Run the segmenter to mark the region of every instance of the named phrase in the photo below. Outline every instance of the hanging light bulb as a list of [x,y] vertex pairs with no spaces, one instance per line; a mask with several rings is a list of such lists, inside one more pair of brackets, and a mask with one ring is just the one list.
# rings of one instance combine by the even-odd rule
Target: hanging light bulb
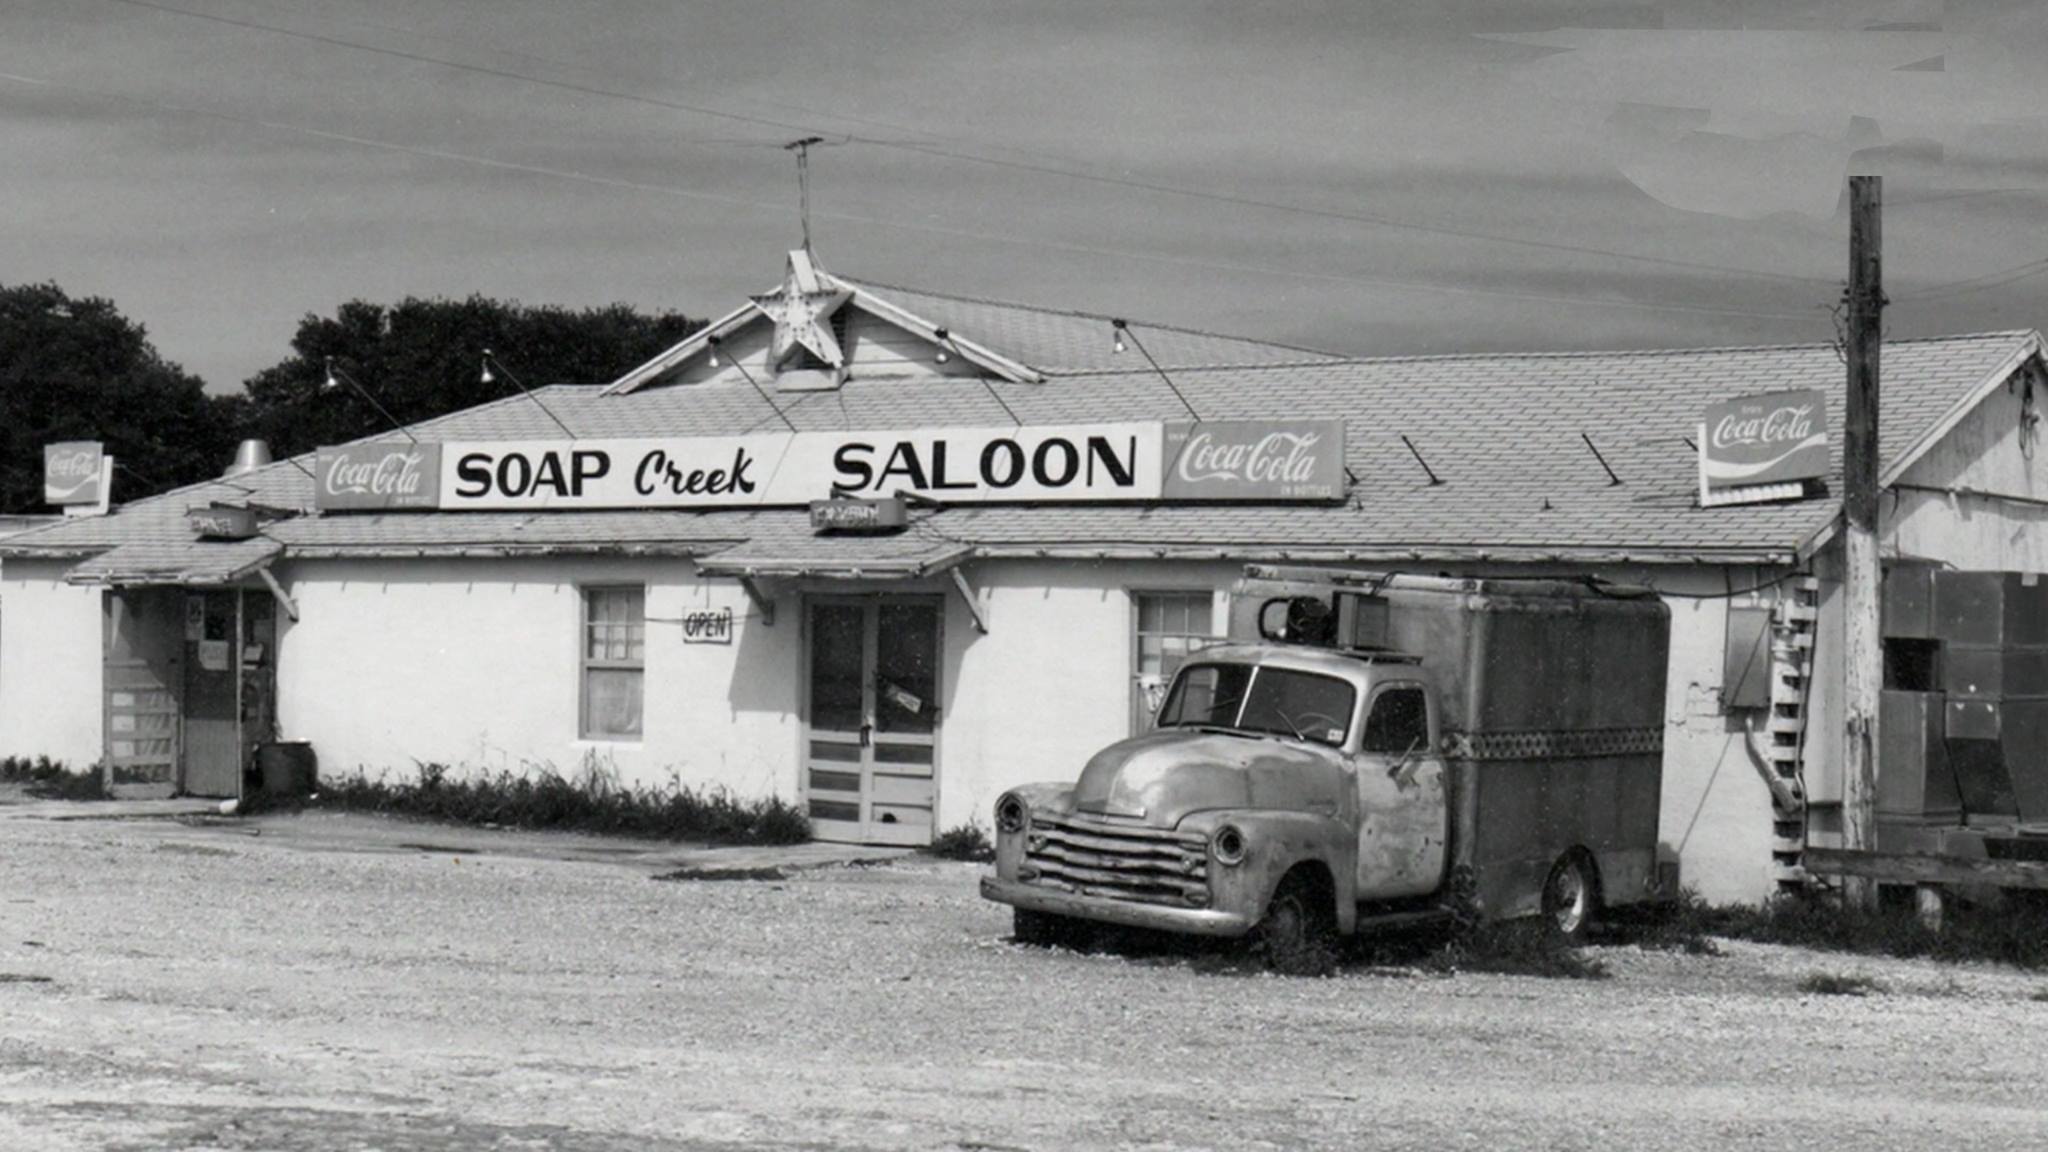
[[722,342],[720,337],[716,335],[709,335],[706,341],[710,349],[708,360],[709,366],[715,369],[721,367],[721,360],[718,353],[718,349]]
[[721,360],[715,351],[708,356],[708,363],[710,367],[715,368],[721,367]]
[[1113,329],[1113,352],[1122,353],[1126,351],[1126,342],[1124,336],[1126,325],[1125,321],[1117,319],[1112,321]]
[[936,354],[935,359],[937,363],[942,364],[949,362],[951,356],[944,349],[940,349]]
[[490,384],[495,382],[495,376],[491,368],[491,351],[487,348],[483,350],[480,380],[482,384]]
[[333,363],[333,357],[329,356],[325,358],[325,376],[322,386],[322,390],[331,390],[340,387],[339,382],[335,374]]
[[934,339],[942,344],[935,354],[935,361],[940,364],[946,364],[950,359],[950,354],[943,345],[950,340],[949,329],[942,327],[934,328]]

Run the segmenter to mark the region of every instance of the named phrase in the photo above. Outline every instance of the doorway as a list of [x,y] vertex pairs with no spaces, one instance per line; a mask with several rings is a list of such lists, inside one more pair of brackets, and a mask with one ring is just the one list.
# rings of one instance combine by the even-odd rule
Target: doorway
[[829,841],[919,846],[932,842],[935,803],[943,599],[936,596],[809,597],[806,604],[808,659],[807,711],[803,759],[803,797],[816,839]]

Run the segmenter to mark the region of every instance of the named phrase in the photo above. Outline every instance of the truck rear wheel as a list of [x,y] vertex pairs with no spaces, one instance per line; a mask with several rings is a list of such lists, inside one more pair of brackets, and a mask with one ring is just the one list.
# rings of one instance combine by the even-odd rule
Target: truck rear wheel
[[1582,852],[1574,852],[1561,857],[1554,865],[1545,883],[1542,898],[1542,912],[1548,928],[1556,938],[1568,943],[1575,943],[1582,939],[1597,907],[1597,883],[1588,860]]
[[1273,972],[1288,975],[1309,976],[1328,975],[1336,963],[1336,928],[1332,897],[1306,875],[1299,871],[1284,878],[1251,936],[1251,950]]
[[1019,944],[1038,947],[1064,947],[1078,951],[1085,950],[1093,941],[1095,935],[1092,924],[1071,917],[1018,907],[1013,909],[1013,940]]

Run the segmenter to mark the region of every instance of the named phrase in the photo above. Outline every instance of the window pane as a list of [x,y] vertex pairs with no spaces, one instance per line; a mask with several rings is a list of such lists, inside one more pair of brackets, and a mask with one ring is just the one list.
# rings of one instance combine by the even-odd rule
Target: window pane
[[642,730],[642,674],[639,670],[591,668],[585,672],[585,700],[584,735],[592,737],[638,737]]
[[1321,743],[1341,745],[1347,735],[1356,691],[1348,682],[1331,677],[1264,666],[1254,681],[1239,726],[1248,730],[1286,734]]
[[1426,701],[1423,691],[1413,688],[1388,689],[1375,699],[1368,717],[1362,743],[1363,751],[1397,754],[1421,749],[1427,744]]

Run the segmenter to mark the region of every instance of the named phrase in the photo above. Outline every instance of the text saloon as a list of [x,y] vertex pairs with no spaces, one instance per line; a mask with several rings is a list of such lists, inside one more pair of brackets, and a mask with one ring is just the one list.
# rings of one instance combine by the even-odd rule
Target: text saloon
[[[1116,424],[998,428],[935,428],[913,432],[831,433],[829,490],[836,496],[871,497],[910,493],[950,502],[1043,502],[1159,499],[1163,426],[1149,421]],[[814,459],[813,433],[800,437],[800,460],[809,465]]]

